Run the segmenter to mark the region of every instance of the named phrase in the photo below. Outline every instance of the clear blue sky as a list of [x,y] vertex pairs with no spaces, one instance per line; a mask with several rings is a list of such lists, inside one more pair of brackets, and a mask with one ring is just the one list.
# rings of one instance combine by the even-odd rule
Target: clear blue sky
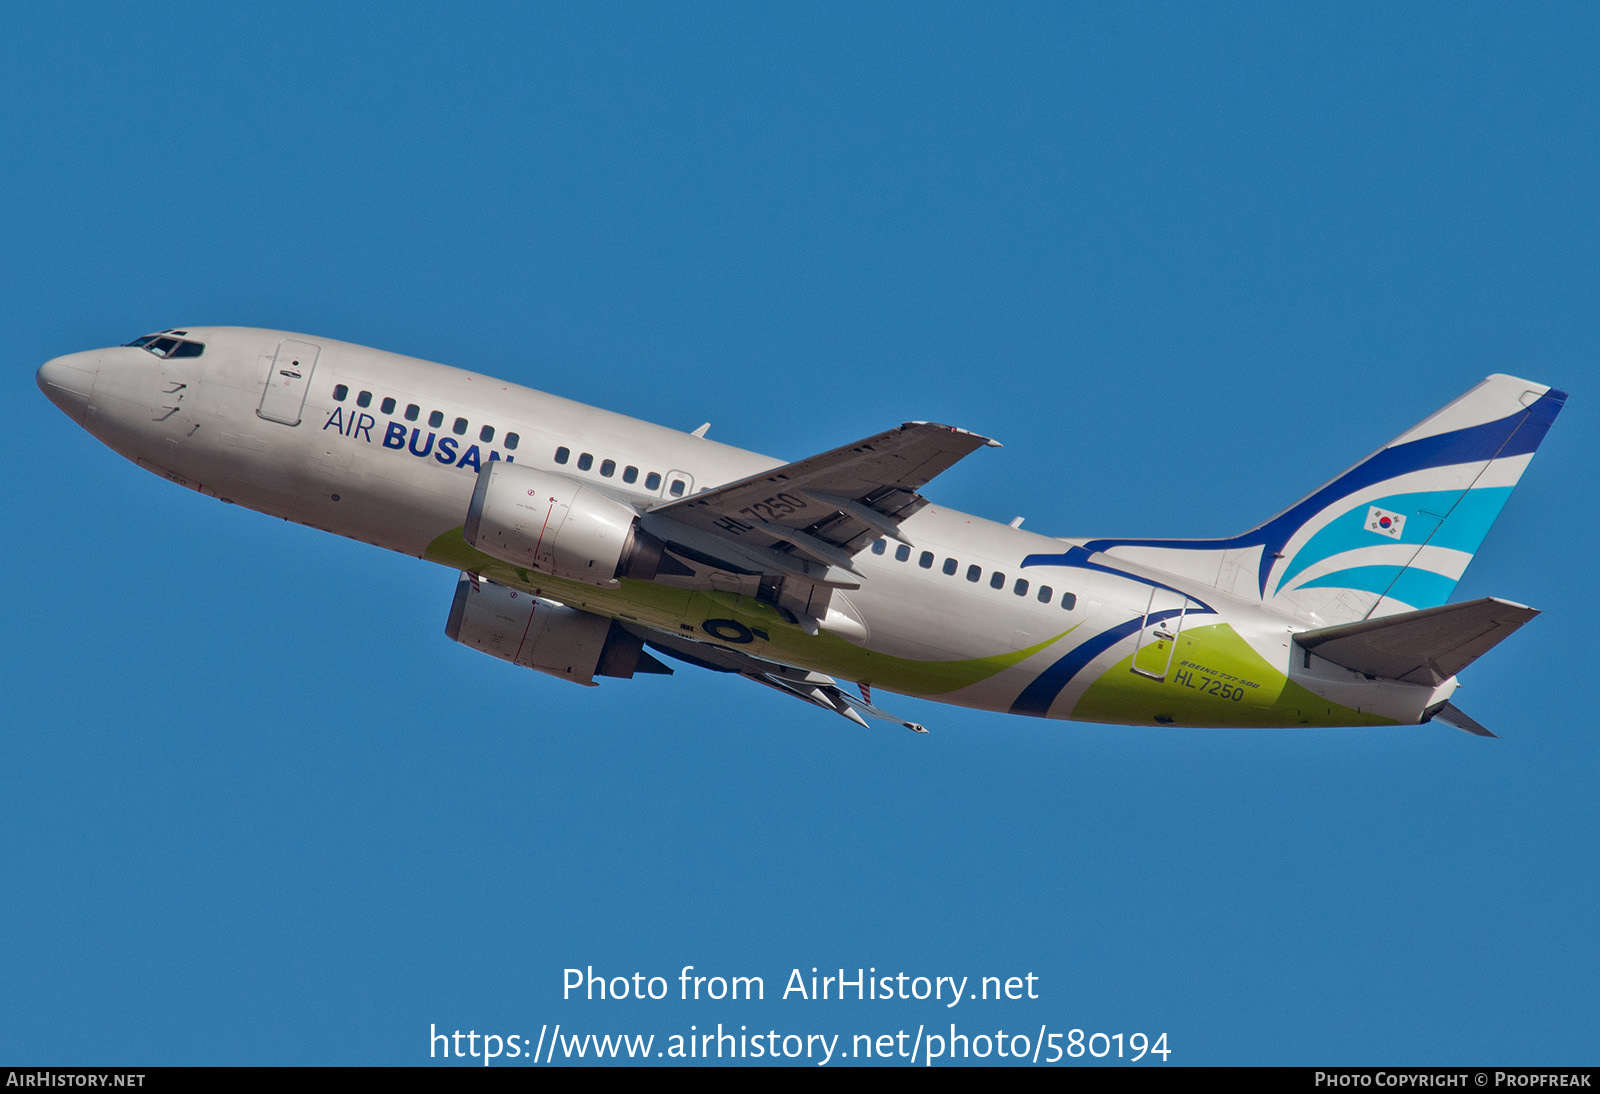
[[[334,5],[8,5],[0,15],[0,283],[5,285],[8,496],[0,747],[0,1063],[425,1062],[430,1022],[448,1030],[688,1033],[689,1025],[850,1034],[935,1028],[1167,1033],[1176,1063],[1597,1063],[1600,738],[1593,687],[1600,12],[1592,5]],[[1484,741],[1444,728],[1210,733],[1051,723],[894,700],[932,735],[859,728],[748,684],[691,670],[583,690],[470,653],[442,634],[455,574],[180,491],[106,450],[41,398],[32,375],[44,359],[176,324],[264,325],[357,341],[485,372],[791,459],[912,419],[947,421],[1002,439],[931,484],[939,502],[1055,534],[1209,536],[1241,531],[1330,477],[1492,371],[1517,372],[1574,394],[1457,594],[1517,599],[1547,612],[1467,673],[1459,704],[1505,739]],[[779,1001],[790,969],[1037,978],[1039,1000],[965,1005]],[[564,967],[673,977],[686,966],[767,979],[762,1004],[562,1002]]]

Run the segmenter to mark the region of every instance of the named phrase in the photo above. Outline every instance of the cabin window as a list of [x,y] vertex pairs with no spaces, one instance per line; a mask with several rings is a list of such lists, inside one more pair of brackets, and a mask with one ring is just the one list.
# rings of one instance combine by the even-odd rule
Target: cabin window
[[932,552],[924,551],[919,558],[919,567],[925,569],[931,569],[935,557]]
[[980,566],[976,565],[972,565],[968,567],[966,575],[968,581],[976,583],[980,580],[982,572]]
[[392,415],[397,405],[396,400],[392,397],[385,397],[380,406],[381,413],[388,415]]
[[504,442],[505,447],[509,450],[515,450],[518,446],[520,438],[518,433],[513,432],[509,432],[505,435]]
[[956,573],[959,565],[957,561],[953,558],[947,558],[944,563],[942,568],[944,574],[952,576]]
[[1070,611],[1074,609],[1076,605],[1076,597],[1074,593],[1068,592],[1063,594],[1061,604],[1064,609]]
[[370,406],[372,401],[372,394],[368,391],[363,390],[359,394],[356,401],[358,406],[362,408],[366,408]]
[[636,466],[629,465],[625,467],[622,478],[625,483],[632,484],[638,480],[639,471]]
[[908,545],[902,544],[896,548],[895,557],[897,561],[904,562],[909,559],[911,549]]
[[468,422],[465,418],[457,417],[453,424],[452,431],[457,435],[464,435],[468,429]]
[[591,453],[581,453],[577,461],[578,470],[587,471],[593,466],[593,457]]
[[1046,604],[1050,603],[1053,598],[1053,588],[1047,585],[1041,585],[1037,595],[1038,602]]
[[990,582],[991,588],[998,590],[1004,588],[1006,582],[1005,575],[999,572],[992,573]]
[[444,416],[442,412],[436,410],[431,412],[428,418],[428,425],[432,428],[438,428],[442,426]]
[[684,494],[685,488],[684,480],[678,479],[672,481],[669,487],[669,493],[675,497],[680,497]]
[[337,384],[333,390],[333,400],[342,402],[347,398],[349,390],[346,384]]
[[404,412],[404,416],[407,421],[417,421],[421,410],[417,404],[408,404]]
[[567,463],[570,457],[570,450],[564,446],[558,448],[555,453],[555,462],[563,465]]
[[480,431],[480,441],[484,443],[492,442],[495,434],[494,427],[486,425]]
[[872,553],[876,555],[884,555],[887,548],[887,544],[885,540],[879,539],[872,544],[871,549]]
[[1016,596],[1025,596],[1029,588],[1029,580],[1019,578],[1015,583],[1013,590]]
[[602,462],[600,469],[600,474],[604,477],[611,477],[615,474],[616,467],[615,460],[607,459]]
[[651,472],[646,476],[645,486],[647,490],[653,492],[659,489],[661,482],[661,477],[659,473]]

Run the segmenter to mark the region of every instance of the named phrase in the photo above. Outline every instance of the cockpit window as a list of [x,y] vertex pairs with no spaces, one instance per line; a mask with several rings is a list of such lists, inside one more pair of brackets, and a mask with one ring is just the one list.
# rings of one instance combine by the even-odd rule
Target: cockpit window
[[188,332],[170,330],[142,337],[125,344],[127,347],[142,348],[161,358],[189,358],[202,356],[205,348],[203,343],[184,340],[167,335],[182,335]]

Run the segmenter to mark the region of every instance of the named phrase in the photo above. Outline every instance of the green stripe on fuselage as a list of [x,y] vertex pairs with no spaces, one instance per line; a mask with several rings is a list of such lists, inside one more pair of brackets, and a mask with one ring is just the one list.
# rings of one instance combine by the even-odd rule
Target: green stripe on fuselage
[[[1084,693],[1072,710],[1073,719],[1135,725],[1165,724],[1196,727],[1248,727],[1389,725],[1395,721],[1334,703],[1311,692],[1265,661],[1229,624],[1216,624],[1183,630],[1163,681],[1131,672],[1134,660],[1131,655],[1106,670]],[[1156,657],[1141,649],[1140,666],[1159,670],[1168,663],[1164,647]]]

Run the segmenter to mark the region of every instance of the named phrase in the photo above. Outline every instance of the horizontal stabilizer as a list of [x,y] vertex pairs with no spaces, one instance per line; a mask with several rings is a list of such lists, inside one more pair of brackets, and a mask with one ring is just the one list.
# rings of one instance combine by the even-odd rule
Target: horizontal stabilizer
[[1373,676],[1435,686],[1449,679],[1538,614],[1537,610],[1491,597],[1297,633],[1294,640],[1303,648],[1342,667]]
[[1496,735],[1449,702],[1445,702],[1431,713],[1427,720],[1439,722],[1478,736],[1498,739]]

